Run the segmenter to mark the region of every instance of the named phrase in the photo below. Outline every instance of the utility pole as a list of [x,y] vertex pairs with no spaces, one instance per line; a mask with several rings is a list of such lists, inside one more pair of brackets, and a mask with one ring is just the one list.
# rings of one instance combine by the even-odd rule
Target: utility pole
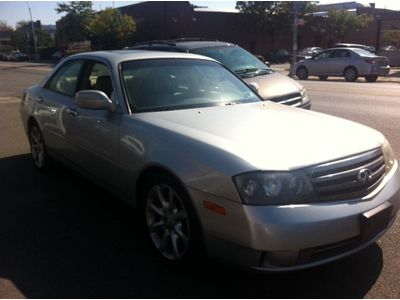
[[293,39],[292,58],[292,63],[290,69],[289,76],[294,77],[295,75],[294,66],[296,62],[297,56],[297,40],[298,32],[297,34],[298,24],[298,9],[299,11],[298,3],[296,0],[293,4],[293,12],[294,16],[293,21]]
[[31,10],[30,6],[28,1],[26,1],[29,11],[31,23],[32,35],[34,44],[35,54],[35,59],[38,59],[38,53],[36,39],[35,31],[34,26]]

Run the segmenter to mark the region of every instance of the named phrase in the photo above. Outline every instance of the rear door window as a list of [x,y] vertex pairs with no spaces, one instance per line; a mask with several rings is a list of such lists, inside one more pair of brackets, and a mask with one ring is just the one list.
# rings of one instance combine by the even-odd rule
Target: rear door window
[[47,85],[47,88],[53,91],[69,96],[74,97],[76,92],[81,71],[84,63],[81,59],[77,61],[71,61],[64,64],[56,73],[51,79]]

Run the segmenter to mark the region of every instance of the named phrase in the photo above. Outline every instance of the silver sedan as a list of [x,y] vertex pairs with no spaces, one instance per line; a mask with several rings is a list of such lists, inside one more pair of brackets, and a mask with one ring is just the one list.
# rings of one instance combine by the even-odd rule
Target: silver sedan
[[211,58],[184,53],[137,51],[113,51],[78,54],[63,60],[43,82],[25,90],[21,107],[21,117],[30,142],[34,165],[41,171],[46,171],[54,159],[61,161],[134,206],[146,232],[150,244],[158,254],[167,261],[177,263],[194,259],[205,250],[208,255],[228,263],[263,271],[284,271],[305,268],[329,262],[360,250],[377,240],[393,223],[400,206],[400,172],[390,144],[379,132],[356,123],[313,112],[264,101],[233,73]]
[[384,76],[390,73],[390,66],[389,66],[387,57],[377,56],[360,48],[333,48],[322,51],[310,58],[302,60],[296,63],[294,67],[295,73],[299,79],[304,80],[308,78],[308,76],[318,76],[322,80],[326,80],[329,76],[338,77],[344,77],[348,81],[356,81],[360,76],[365,77],[366,81],[371,82],[375,82],[379,76]]

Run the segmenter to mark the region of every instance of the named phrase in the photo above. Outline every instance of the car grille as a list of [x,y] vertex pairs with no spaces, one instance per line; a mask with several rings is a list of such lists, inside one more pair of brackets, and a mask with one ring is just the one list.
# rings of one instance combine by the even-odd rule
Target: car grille
[[331,201],[346,200],[364,197],[373,191],[383,179],[385,175],[385,160],[381,148],[380,148],[357,155],[349,157],[339,160],[322,164],[317,166],[312,167],[306,171],[310,177],[311,182],[318,197],[320,202]]
[[276,97],[268,99],[268,100],[282,104],[288,105],[291,106],[298,106],[301,104],[302,100],[301,94],[299,93],[291,93],[293,94],[289,94],[282,96]]

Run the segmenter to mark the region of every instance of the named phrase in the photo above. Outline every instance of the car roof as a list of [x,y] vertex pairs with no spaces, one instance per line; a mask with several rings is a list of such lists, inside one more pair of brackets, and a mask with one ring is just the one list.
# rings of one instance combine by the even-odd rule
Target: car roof
[[358,49],[360,48],[348,47],[335,47],[331,48],[323,49],[324,50],[320,52],[323,52],[328,50],[332,51],[330,50],[349,50]]
[[371,46],[370,46],[362,44],[358,44],[344,43],[338,43],[334,45],[337,47],[343,47],[358,48],[367,49],[373,47]]
[[159,40],[137,43],[131,48],[137,47],[156,46],[160,46],[178,48],[182,50],[190,51],[194,49],[206,48],[224,46],[235,46],[237,45],[232,43],[221,41],[210,41],[198,39],[178,39],[176,40]]
[[174,52],[152,51],[140,50],[113,50],[111,51],[105,51],[85,52],[69,56],[68,59],[73,58],[82,58],[91,59],[98,58],[107,60],[114,63],[119,63],[125,61],[133,60],[154,59],[166,58],[199,59],[212,61],[216,61],[211,58],[195,54],[184,53]]

